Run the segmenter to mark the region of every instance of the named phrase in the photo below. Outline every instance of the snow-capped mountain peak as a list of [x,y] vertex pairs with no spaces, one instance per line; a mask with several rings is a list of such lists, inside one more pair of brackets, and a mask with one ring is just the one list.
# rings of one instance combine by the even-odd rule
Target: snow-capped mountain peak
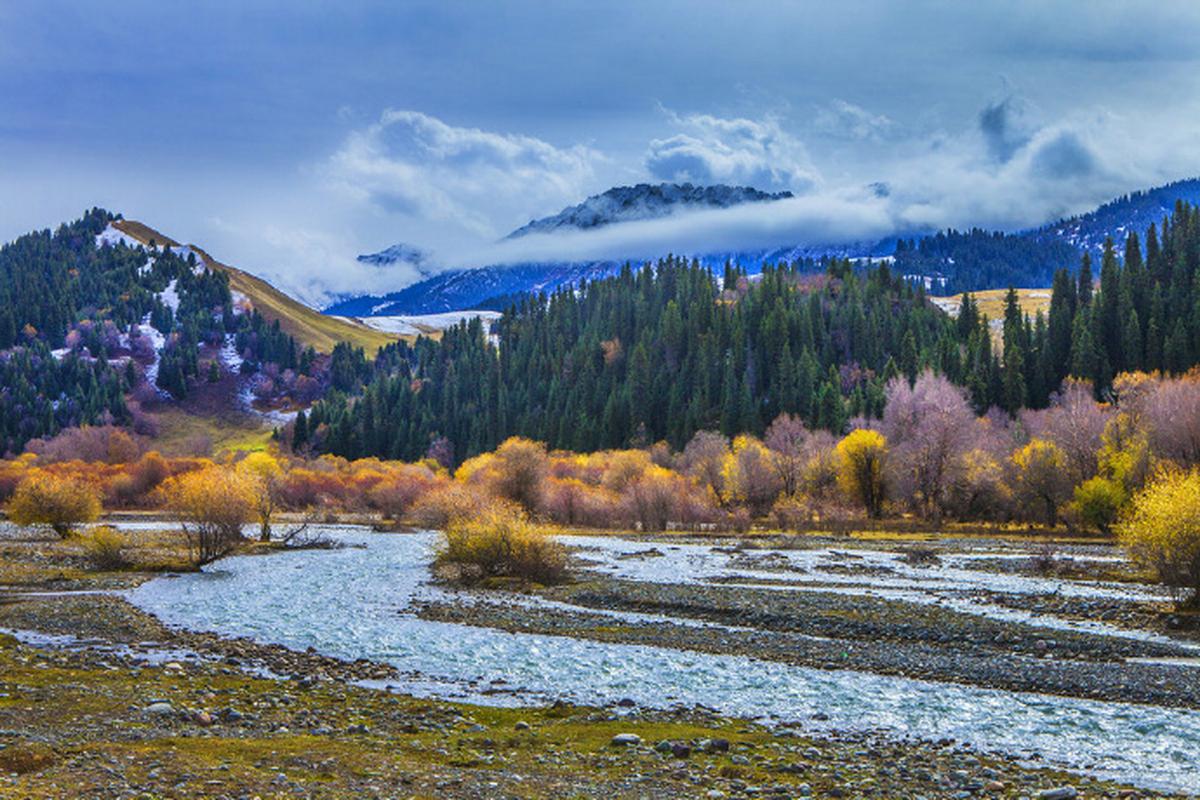
[[510,233],[506,238],[511,239],[535,233],[548,233],[566,228],[590,229],[621,222],[659,218],[686,210],[725,208],[745,203],[773,201],[793,197],[792,192],[767,193],[751,187],[722,185],[699,186],[688,183],[681,184],[663,183],[615,187],[591,197],[552,216],[534,220]]

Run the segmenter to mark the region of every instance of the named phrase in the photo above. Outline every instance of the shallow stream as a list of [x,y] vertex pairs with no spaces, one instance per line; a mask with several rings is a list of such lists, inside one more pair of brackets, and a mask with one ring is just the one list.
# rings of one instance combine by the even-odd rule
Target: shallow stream
[[[201,573],[156,579],[129,593],[131,601],[170,624],[320,652],[345,659],[365,658],[394,665],[406,676],[403,691],[450,699],[489,703],[538,703],[557,698],[588,704],[609,704],[625,697],[651,707],[701,704],[729,715],[760,718],[815,731],[885,729],[899,736],[967,741],[984,750],[1004,752],[1145,786],[1200,793],[1200,712],[971,687],[850,671],[827,671],[741,657],[501,631],[419,619],[407,611],[415,599],[446,599],[448,595],[427,584],[433,534],[382,535],[339,527],[330,534],[356,548],[228,558]],[[619,560],[619,553],[647,549],[647,543],[607,538],[579,542],[608,550],[599,559],[632,578],[662,579],[642,572],[672,568],[674,580],[698,579],[707,571],[700,550],[679,551],[679,559]],[[727,566],[713,553],[713,569],[724,574]]]

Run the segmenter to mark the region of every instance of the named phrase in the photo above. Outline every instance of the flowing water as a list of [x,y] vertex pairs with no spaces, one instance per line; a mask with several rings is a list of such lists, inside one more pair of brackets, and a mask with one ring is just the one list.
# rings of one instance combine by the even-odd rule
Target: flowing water
[[[725,714],[796,723],[811,731],[886,729],[898,736],[959,739],[982,749],[1018,755],[1150,787],[1200,792],[1200,712],[970,687],[850,671],[826,671],[740,657],[500,631],[418,619],[406,610],[414,599],[448,599],[426,583],[433,535],[379,535],[342,528],[332,534],[354,547],[330,551],[301,551],[227,559],[201,573],[154,580],[132,591],[129,599],[173,625],[254,639],[349,659],[362,658],[393,664],[407,677],[401,688],[411,693],[484,703],[538,703],[557,698],[591,704],[608,704],[624,697],[652,707],[703,704]],[[606,538],[581,542],[610,551],[601,561],[632,573],[667,568],[661,559],[620,560],[616,556],[648,547],[645,543]],[[705,571],[703,552],[676,551],[692,571],[676,572],[673,580],[692,580]],[[715,570],[727,567],[713,554]]]

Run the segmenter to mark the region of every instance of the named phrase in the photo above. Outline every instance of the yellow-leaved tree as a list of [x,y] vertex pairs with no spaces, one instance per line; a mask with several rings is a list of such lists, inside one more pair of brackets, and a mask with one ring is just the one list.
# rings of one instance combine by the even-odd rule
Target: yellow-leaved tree
[[870,518],[880,518],[886,496],[886,484],[884,470],[887,454],[887,439],[880,432],[868,429],[858,429],[851,432],[838,443],[836,450],[838,461],[838,482],[845,493],[862,504]]
[[1043,520],[1047,526],[1054,527],[1057,523],[1058,507],[1067,500],[1071,487],[1071,481],[1068,473],[1066,456],[1056,444],[1045,439],[1035,438],[1012,455],[1012,463],[1015,468],[1015,486],[1023,507],[1031,510],[1040,506]]
[[185,473],[169,480],[162,488],[167,508],[172,511],[180,523],[187,540],[192,560],[198,566],[210,563],[228,554],[243,538],[242,527],[256,517],[256,494],[252,481],[245,472],[214,465],[198,470]]
[[260,527],[260,541],[269,542],[271,537],[271,523],[278,501],[280,485],[284,472],[278,460],[269,453],[262,451],[249,453],[238,465],[238,470],[248,479],[247,484],[254,498],[254,508]]
[[753,516],[761,516],[770,509],[781,489],[781,484],[770,453],[760,440],[748,435],[739,435],[734,439],[731,450],[725,457],[722,470],[722,479],[728,502],[746,507]]
[[1134,496],[1127,512],[1117,528],[1120,540],[1137,562],[1154,570],[1160,581],[1173,590],[1177,604],[1195,606],[1200,605],[1200,470],[1163,470],[1150,479],[1145,488]]
[[19,525],[47,525],[62,538],[67,538],[78,525],[96,520],[102,509],[98,490],[83,481],[66,477],[60,477],[39,469],[31,469],[18,485],[8,505],[8,514],[11,520]]

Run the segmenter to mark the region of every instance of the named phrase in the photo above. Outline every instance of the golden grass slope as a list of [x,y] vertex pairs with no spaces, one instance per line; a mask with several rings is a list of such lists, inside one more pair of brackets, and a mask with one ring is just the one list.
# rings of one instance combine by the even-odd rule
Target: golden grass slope
[[[1000,341],[1002,330],[1007,289],[996,289],[971,292],[980,312],[988,317],[991,332],[996,342]],[[1017,289],[1018,303],[1023,313],[1032,318],[1040,311],[1044,315],[1048,315],[1051,298],[1051,288],[1037,288]],[[940,297],[929,297],[930,301],[953,317],[957,317],[962,301],[962,293],[950,296]]]
[[[346,342],[363,348],[369,358],[373,358],[379,348],[403,337],[378,331],[351,319],[325,315],[299,302],[265,281],[242,270],[217,261],[198,246],[190,243],[191,248],[213,269],[219,269],[229,274],[231,289],[246,296],[256,309],[268,319],[279,320],[281,328],[304,345],[309,345],[319,352],[329,353],[338,342]],[[113,223],[115,227],[146,245],[153,240],[157,245],[176,246],[180,243],[140,222],[132,220],[120,220]]]

